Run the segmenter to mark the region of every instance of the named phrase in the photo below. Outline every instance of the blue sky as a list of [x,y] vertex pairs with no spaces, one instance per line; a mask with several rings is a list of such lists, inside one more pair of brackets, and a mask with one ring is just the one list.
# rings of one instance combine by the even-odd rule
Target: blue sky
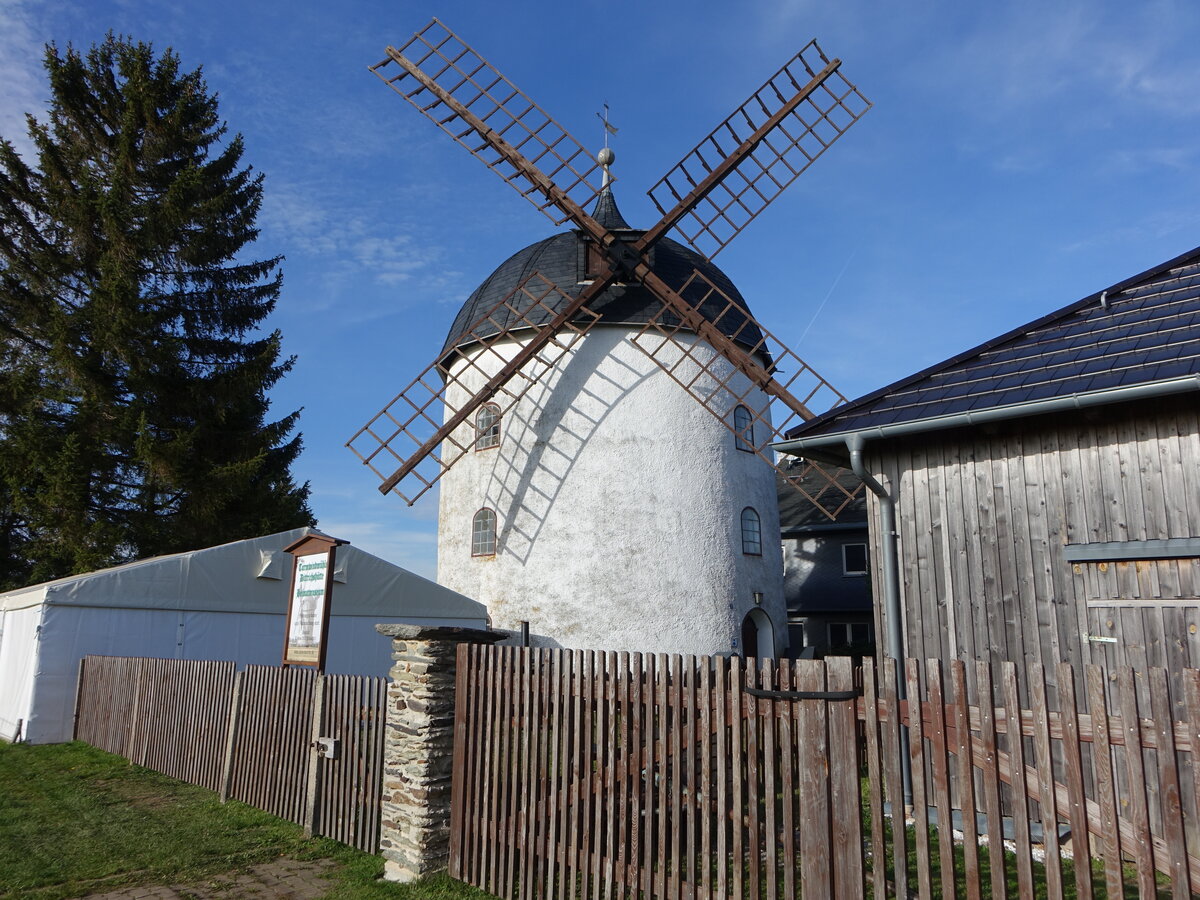
[[522,2],[166,3],[149,0],[39,4],[0,0],[0,134],[22,145],[24,112],[45,108],[42,43],[89,45],[110,29],[178,51],[189,68],[202,64],[231,130],[245,135],[247,161],[267,175],[259,255],[284,254],[285,288],[273,319],[298,365],[271,396],[279,413],[301,406],[306,449],[296,475],[311,482],[321,528],[432,578],[436,551],[436,499],[432,494],[412,508],[377,492],[374,478],[342,444],[432,359],[459,305],[506,256],[550,233],[550,222],[366,71],[436,14],[593,150],[604,142],[596,112],[608,102],[615,126],[617,197],[630,224],[649,226],[656,217],[644,191],[813,36],[876,107],[720,255],[719,260],[766,326],[850,398],[868,392],[1200,244],[1200,5],[1192,2],[838,2]]

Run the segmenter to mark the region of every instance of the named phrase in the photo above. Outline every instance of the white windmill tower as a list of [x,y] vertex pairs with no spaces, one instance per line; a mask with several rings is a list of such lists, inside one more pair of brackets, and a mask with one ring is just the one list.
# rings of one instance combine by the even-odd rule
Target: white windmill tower
[[[710,258],[869,108],[869,104],[811,42],[649,192],[664,217],[650,230],[631,229],[618,211],[611,189],[607,147],[596,161],[545,113],[436,19],[372,70],[553,219],[576,226],[517,252],[467,299],[434,363],[348,443],[363,461],[410,504],[440,480],[438,582],[487,604],[494,627],[514,630],[527,621],[535,641],[572,647],[703,653],[743,649],[772,656],[785,634],[774,459],[768,445],[785,429],[845,399],[754,321],[744,300]],[[850,498],[832,476],[811,499],[834,513]],[[674,227],[691,248],[665,236]],[[602,185],[589,183],[601,164]]]

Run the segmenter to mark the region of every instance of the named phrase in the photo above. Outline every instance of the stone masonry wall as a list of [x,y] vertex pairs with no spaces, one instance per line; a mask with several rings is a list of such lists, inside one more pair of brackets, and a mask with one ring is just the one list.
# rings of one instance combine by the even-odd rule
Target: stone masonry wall
[[393,639],[393,665],[389,673],[380,849],[385,861],[385,879],[407,883],[446,868],[449,855],[456,652],[460,642],[493,643],[506,636],[500,633],[461,628],[400,625],[377,625],[377,631]]

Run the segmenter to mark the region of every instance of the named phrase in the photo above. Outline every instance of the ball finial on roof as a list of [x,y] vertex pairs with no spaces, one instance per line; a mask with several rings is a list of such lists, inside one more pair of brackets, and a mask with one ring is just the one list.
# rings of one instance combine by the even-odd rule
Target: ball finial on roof
[[609,168],[615,160],[615,153],[609,147],[605,146],[598,153],[596,158],[603,168],[602,186],[607,188],[611,181],[611,176]]

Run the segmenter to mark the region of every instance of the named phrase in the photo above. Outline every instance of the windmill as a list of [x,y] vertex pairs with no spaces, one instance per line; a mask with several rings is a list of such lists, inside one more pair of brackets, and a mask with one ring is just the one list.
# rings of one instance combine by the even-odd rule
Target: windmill
[[[769,445],[791,428],[846,399],[762,326],[711,260],[871,107],[841,72],[841,65],[811,41],[647,192],[662,218],[647,231],[631,229],[617,211],[611,191],[611,150],[594,156],[471,47],[436,19],[370,70],[557,224],[571,223],[580,248],[579,277],[565,284],[526,261],[519,277],[503,282],[512,289],[464,307],[445,348],[421,374],[347,443],[381,481],[381,492],[394,492],[411,505],[464,459],[488,448],[494,431],[522,406],[546,402],[561,371],[613,318],[614,295],[639,297],[636,315],[625,314],[623,324],[638,323],[622,340],[696,401],[742,450],[777,466]],[[832,518],[853,498],[833,472],[798,472],[784,466],[782,474]],[[667,236],[669,232],[682,238],[689,251]]]

